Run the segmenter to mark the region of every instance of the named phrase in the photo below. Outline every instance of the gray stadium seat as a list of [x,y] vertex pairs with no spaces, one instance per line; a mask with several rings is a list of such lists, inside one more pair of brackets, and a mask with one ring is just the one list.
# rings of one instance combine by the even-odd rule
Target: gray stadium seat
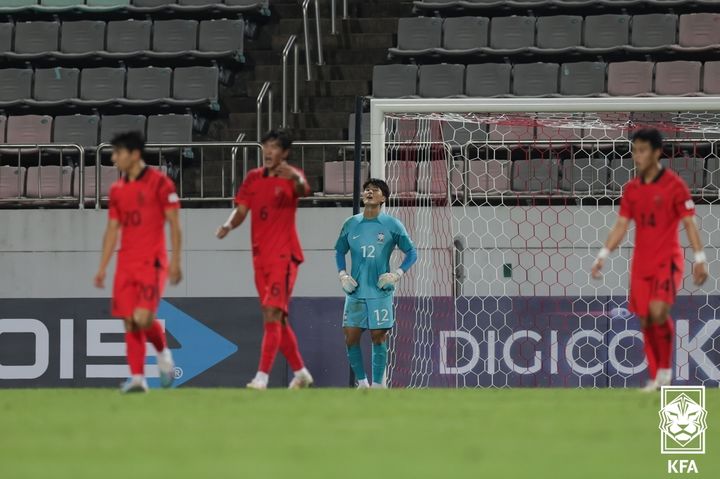
[[554,95],[558,93],[558,64],[552,63],[533,63],[529,64],[516,64],[513,68],[513,94],[519,96],[537,96]]
[[173,99],[177,100],[192,101],[216,101],[218,97],[218,78],[219,72],[217,67],[205,67],[198,66],[192,67],[175,68],[173,76]]
[[653,63],[649,62],[635,61],[628,62],[618,62],[610,63],[608,70],[608,94],[615,96],[628,96],[652,93]]
[[80,54],[105,50],[105,32],[106,24],[102,21],[90,21],[85,20],[79,21],[63,22],[61,29],[61,34],[60,51],[67,54]]
[[[354,161],[330,161],[323,164],[324,172],[323,178],[324,186],[324,193],[328,195],[344,195],[348,196],[352,195],[354,186],[353,182],[354,170]],[[369,177],[369,164],[365,161],[361,163],[361,182]]]
[[484,63],[486,64],[468,65],[466,69],[466,95],[472,97],[490,97],[510,94],[511,75],[512,65],[505,63]]
[[518,192],[527,192],[550,193],[558,189],[558,169],[557,160],[549,158],[534,158],[527,160],[516,160],[512,162],[511,190]]
[[131,101],[136,100],[147,101],[165,99],[170,98],[171,94],[172,72],[172,68],[162,67],[147,67],[143,68],[129,68],[127,72],[127,89],[126,98]]
[[60,116],[56,116],[54,120],[53,131],[53,142],[58,143],[71,143],[86,147],[96,147],[98,143],[99,126],[100,118],[96,115],[77,115]]
[[655,93],[662,95],[682,95],[695,94],[700,92],[700,71],[702,66],[700,62],[686,61],[674,61],[670,62],[658,62],[655,66],[656,70],[655,75]]
[[606,51],[624,47],[629,44],[630,38],[630,21],[631,17],[629,15],[607,14],[606,15],[586,16],[584,24],[583,44],[584,49]]
[[453,64],[439,64],[437,65],[422,65],[419,69],[419,87],[418,92],[421,97],[428,98],[440,98],[464,95],[464,86],[465,66]]
[[400,18],[398,22],[398,47],[389,49],[391,54],[409,56],[420,55],[430,53],[433,49],[441,47],[442,31],[442,19],[434,17],[414,17],[410,18]]
[[8,166],[0,166],[0,198],[5,199],[18,197],[23,195],[25,182],[26,168],[24,167]]
[[203,52],[235,52],[242,53],[243,49],[244,29],[244,24],[243,20],[234,20],[223,19],[219,20],[206,20],[201,22],[199,28],[199,36],[198,49]]
[[[115,166],[100,166],[100,194],[101,198],[107,198],[112,184],[120,178],[120,172]],[[95,166],[85,166],[85,180],[84,195],[85,199],[91,200],[95,197],[96,179],[97,171]],[[79,175],[76,168],[73,177],[73,188],[74,196],[79,196]]]
[[418,67],[414,65],[376,65],[373,69],[373,96],[379,98],[397,98],[417,95],[417,85]]
[[52,125],[53,120],[51,116],[44,115],[23,115],[21,116],[10,116],[7,121],[7,126],[6,143],[11,144],[29,144],[50,143],[51,139]]
[[720,44],[720,14],[714,13],[694,13],[690,14],[681,15],[679,21],[679,43],[680,47],[699,48]]
[[176,0],[132,0],[132,5],[136,7],[146,8],[150,8],[176,4]]
[[15,69],[10,68],[6,69],[0,69],[0,104],[9,105],[20,103],[25,99],[31,98],[31,88],[32,84],[33,70],[27,68]]
[[608,178],[609,172],[607,162],[604,157],[596,158],[597,157],[579,156],[579,155],[571,159],[567,159],[562,162],[560,189],[564,191],[572,192],[578,194],[604,193],[608,183]]
[[470,52],[488,45],[489,19],[484,17],[455,17],[445,19],[443,26],[443,38],[442,47],[439,51],[444,54],[457,54]]
[[672,14],[649,14],[645,15],[637,15],[633,16],[631,42],[633,48],[644,50],[658,48],[667,48],[668,46],[676,43],[677,16]]
[[80,71],[76,68],[68,68],[54,67],[56,68],[38,69],[35,70],[34,90],[33,97],[36,101],[63,103],[67,101],[78,97],[78,90]]
[[14,24],[9,22],[0,22],[0,53],[10,52],[12,49],[12,44],[13,32]]
[[602,62],[579,62],[575,63],[566,63],[561,65],[560,70],[560,94],[571,96],[583,96],[604,94],[605,90],[605,82],[606,64]]
[[121,67],[100,67],[98,68],[87,68],[82,70],[80,92],[80,100],[88,102],[96,102],[107,103],[125,97],[125,69]]
[[130,0],[86,0],[86,5],[90,7],[96,7],[109,8],[107,7],[118,8],[130,5]]
[[0,143],[5,143],[5,138],[7,118],[4,115],[0,115]]
[[107,51],[113,53],[125,53],[150,50],[151,46],[151,40],[152,22],[144,20],[125,20],[123,21],[110,21],[107,25]]
[[147,124],[147,143],[187,143],[192,141],[192,115],[185,115],[170,114],[166,115],[153,115],[148,117]]
[[718,157],[720,152],[716,152],[715,154],[707,158],[706,169],[706,176],[704,184],[704,188],[715,193],[720,189],[720,157]]
[[618,192],[622,191],[623,186],[634,177],[634,163],[631,157],[628,154],[626,157],[618,158],[611,158],[609,167],[610,171],[610,189],[613,191]]
[[123,132],[134,131],[140,132],[144,137],[146,129],[146,117],[143,115],[122,114],[120,115],[105,115],[101,117],[100,132],[100,143],[109,143],[115,135]]
[[707,94],[720,95],[720,61],[704,62],[703,85],[703,92]]
[[443,121],[441,127],[442,137],[442,141],[445,142],[454,149],[465,146],[470,143],[482,143],[486,141],[488,136],[486,128],[486,125],[471,121],[466,122],[457,120],[459,121]]
[[540,49],[545,50],[570,50],[582,44],[582,16],[559,15],[555,16],[539,17],[536,22],[537,28],[536,46]]
[[705,158],[700,158],[688,156],[679,156],[675,155],[670,158],[661,158],[661,164],[677,173],[686,183],[691,192],[696,193],[702,191],[704,184],[705,162]]
[[496,50],[511,51],[521,51],[533,46],[535,41],[535,17],[513,16],[507,17],[493,17],[490,23],[490,47]]
[[67,197],[71,196],[72,178],[73,168],[70,166],[62,166],[48,165],[31,167],[27,168],[26,187],[26,192],[25,196],[29,198],[48,198]]
[[[370,114],[362,114],[362,123],[361,127],[362,133],[362,141],[366,142],[370,141]],[[348,124],[348,141],[355,141],[355,113],[351,113],[349,117]]]
[[59,43],[59,23],[53,21],[49,22],[39,21],[34,22],[18,22],[15,26],[14,52],[18,54],[30,54],[43,55],[48,52],[57,51]]
[[155,21],[153,27],[153,52],[174,53],[188,51],[197,49],[197,38],[198,22],[194,20],[182,20],[175,19],[171,20]]

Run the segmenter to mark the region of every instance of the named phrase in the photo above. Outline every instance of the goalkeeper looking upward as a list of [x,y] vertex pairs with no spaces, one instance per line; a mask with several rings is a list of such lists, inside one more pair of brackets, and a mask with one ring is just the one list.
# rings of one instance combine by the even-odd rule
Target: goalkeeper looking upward
[[[384,377],[387,360],[387,334],[394,324],[393,296],[396,284],[417,260],[417,252],[403,224],[395,217],[382,213],[382,205],[390,196],[389,188],[384,180],[370,178],[363,186],[364,212],[350,217],[344,223],[335,247],[337,267],[341,284],[346,296],[343,326],[349,361],[358,383],[358,388],[369,388],[359,342],[364,330],[370,329],[372,342],[372,380],[374,388],[385,388]],[[390,272],[389,260],[396,246],[405,253],[404,261],[396,271]],[[351,255],[352,267],[350,275],[346,270],[346,255],[349,250]]]

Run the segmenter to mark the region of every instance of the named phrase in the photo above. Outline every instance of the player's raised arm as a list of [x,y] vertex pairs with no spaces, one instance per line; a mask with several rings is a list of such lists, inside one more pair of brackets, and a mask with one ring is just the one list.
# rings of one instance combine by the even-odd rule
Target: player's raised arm
[[688,239],[694,252],[693,270],[692,268],[694,284],[698,286],[704,284],[708,276],[706,255],[705,254],[701,238],[694,216],[685,216],[683,219],[683,224],[687,233]]
[[603,247],[599,252],[592,266],[591,274],[594,279],[602,277],[600,272],[604,264],[605,259],[609,256],[609,254],[617,248],[622,241],[626,234],[629,226],[629,218],[620,214]]
[[97,288],[104,288],[104,283],[106,275],[106,269],[112,257],[114,251],[116,247],[120,225],[118,219],[110,217],[108,221],[103,238],[102,254],[99,268],[94,279],[94,283]]

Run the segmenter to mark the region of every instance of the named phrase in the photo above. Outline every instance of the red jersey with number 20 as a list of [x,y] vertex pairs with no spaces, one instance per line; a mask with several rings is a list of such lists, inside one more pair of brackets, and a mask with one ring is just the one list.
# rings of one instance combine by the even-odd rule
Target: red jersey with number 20
[[653,182],[645,183],[642,178],[636,177],[625,185],[620,204],[620,215],[634,221],[636,227],[634,252],[632,263],[632,274],[643,277],[654,275],[660,265],[674,259],[677,266],[682,267],[683,255],[679,241],[679,222],[683,217],[695,215],[695,206],[686,183],[674,171],[663,168]]
[[[245,205],[251,211],[251,241],[254,261],[266,262],[284,258],[291,259],[299,263],[305,260],[297,232],[295,219],[299,196],[296,191],[292,180],[269,175],[266,169],[261,167],[250,171],[240,188],[235,199],[236,205]],[[303,172],[298,169],[294,170],[305,179]],[[307,195],[310,190],[305,181]]]
[[167,263],[167,253],[165,243],[165,210],[179,208],[180,204],[173,182],[165,174],[146,166],[134,181],[129,181],[124,177],[114,183],[110,190],[109,217],[119,221],[121,228],[121,243],[118,259],[118,264],[141,262],[159,260],[164,267]]

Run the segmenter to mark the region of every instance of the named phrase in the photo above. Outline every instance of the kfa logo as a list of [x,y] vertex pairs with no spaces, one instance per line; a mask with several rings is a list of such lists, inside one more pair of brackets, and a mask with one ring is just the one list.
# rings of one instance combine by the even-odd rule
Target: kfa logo
[[[707,412],[705,408],[705,386],[663,386],[661,390],[661,407],[659,413],[660,418],[661,454],[705,454],[705,435],[707,427]],[[699,473],[698,467],[694,459],[681,459],[679,460],[668,460],[668,473]]]
[[380,243],[384,243],[384,239],[385,239],[384,233],[381,232],[377,234],[377,242]]

